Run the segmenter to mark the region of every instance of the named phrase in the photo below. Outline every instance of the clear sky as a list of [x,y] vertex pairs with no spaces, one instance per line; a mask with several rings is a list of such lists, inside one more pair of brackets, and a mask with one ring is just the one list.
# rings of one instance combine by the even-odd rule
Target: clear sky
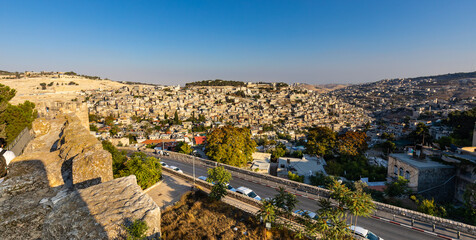
[[221,79],[245,81],[298,82],[315,84],[371,82],[386,78],[419,76],[455,72],[476,71],[476,1],[400,0],[351,0],[347,1],[263,0],[209,0],[127,1],[75,0],[45,1],[0,0],[0,70],[17,71],[69,71],[116,80],[138,81],[170,85],[207,79]]

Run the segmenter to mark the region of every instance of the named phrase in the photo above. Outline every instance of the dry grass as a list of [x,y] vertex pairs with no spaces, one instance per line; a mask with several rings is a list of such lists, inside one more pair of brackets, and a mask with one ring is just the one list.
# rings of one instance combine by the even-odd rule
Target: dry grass
[[[222,202],[212,201],[208,200],[207,195],[202,192],[190,192],[183,195],[180,201],[165,210],[162,214],[162,221],[161,225],[162,229],[163,239],[168,240],[174,239],[273,239],[294,239],[294,233],[285,229],[283,230],[274,229],[267,234],[269,235],[265,238],[265,229],[254,216],[242,211]],[[237,230],[233,230],[236,226]]]

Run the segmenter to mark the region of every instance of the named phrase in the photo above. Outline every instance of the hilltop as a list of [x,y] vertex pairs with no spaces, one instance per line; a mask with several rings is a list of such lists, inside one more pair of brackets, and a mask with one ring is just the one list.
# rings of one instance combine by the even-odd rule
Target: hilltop
[[76,99],[80,94],[81,91],[99,89],[116,89],[126,85],[125,84],[109,80],[103,80],[98,77],[94,77],[69,73],[47,72],[36,73],[26,72],[18,75],[5,71],[1,71],[0,83],[16,89],[17,93],[15,97],[11,101],[12,104],[17,104],[28,100],[35,103],[57,101],[68,101]]

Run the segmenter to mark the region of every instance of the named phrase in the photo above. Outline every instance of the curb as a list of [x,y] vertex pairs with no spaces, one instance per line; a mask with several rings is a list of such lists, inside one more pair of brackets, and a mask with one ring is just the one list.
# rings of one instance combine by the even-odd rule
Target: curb
[[149,191],[153,188],[159,186],[161,183],[162,185],[163,180],[161,180],[152,186],[144,190],[143,189],[143,193],[147,193]]

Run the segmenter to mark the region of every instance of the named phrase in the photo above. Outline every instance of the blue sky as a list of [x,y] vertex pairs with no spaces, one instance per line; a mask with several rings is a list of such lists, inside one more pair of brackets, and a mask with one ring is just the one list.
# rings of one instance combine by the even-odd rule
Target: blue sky
[[299,82],[315,84],[334,83],[355,83],[376,81],[384,78],[407,77],[455,72],[476,71],[476,1],[405,1],[399,0],[377,1],[365,0],[340,1],[220,0],[118,1],[24,1],[20,0],[8,1],[0,0],[0,70],[19,71],[70,71],[117,80],[138,81],[170,85],[215,78],[244,81]]

